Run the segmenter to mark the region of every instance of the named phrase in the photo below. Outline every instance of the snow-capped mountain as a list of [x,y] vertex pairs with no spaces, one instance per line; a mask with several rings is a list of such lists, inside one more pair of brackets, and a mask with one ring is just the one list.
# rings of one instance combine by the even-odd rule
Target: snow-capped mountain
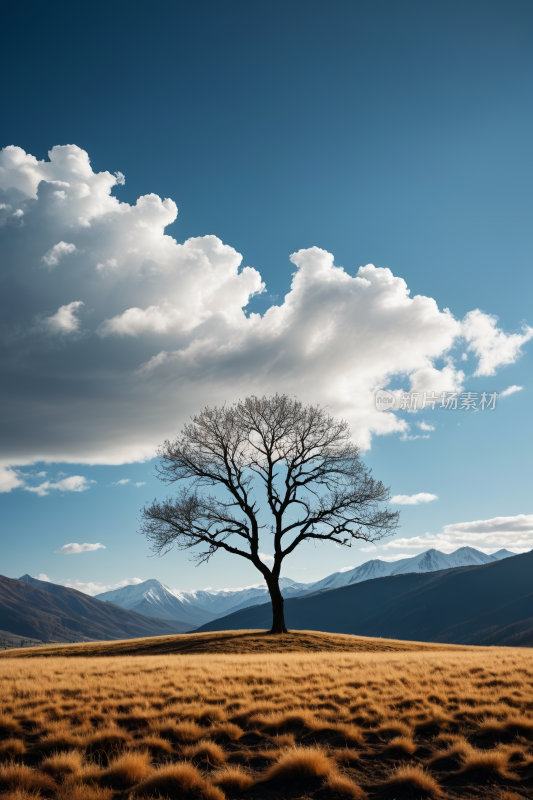
[[[97,598],[152,617],[177,620],[198,626],[243,608],[268,602],[269,598],[268,589],[264,583],[241,588],[185,590],[172,589],[154,578],[139,584],[99,594]],[[448,555],[432,549],[418,555],[393,562],[388,562],[377,559],[371,560],[353,569],[334,573],[319,581],[312,583],[298,583],[288,578],[280,578],[280,584],[284,598],[295,597],[314,592],[336,588],[380,577],[417,572],[422,573],[458,567],[488,564],[516,554],[506,550],[501,550],[494,554],[488,555],[470,547],[463,547]]]
[[96,596],[98,600],[113,603],[126,609],[157,618],[178,620],[198,626],[216,619],[218,615],[211,612],[194,604],[189,596],[190,593],[184,592],[168,587],[156,579],[150,579],[141,583],[102,593]]
[[371,560],[353,569],[335,573],[315,583],[308,586],[308,592],[312,592],[345,586],[380,577],[410,573],[423,573],[458,567],[488,564],[517,554],[505,550],[501,550],[494,554],[488,555],[471,547],[463,547],[450,554],[443,553],[435,549],[431,549],[415,556],[389,562],[378,559]]
[[[152,617],[179,620],[199,626],[240,608],[267,602],[269,598],[267,585],[259,584],[242,588],[216,590],[212,589],[183,591],[170,588],[154,578],[139,584],[99,594],[97,598]],[[288,578],[281,578],[280,583],[284,597],[294,597],[306,592],[308,588],[306,584],[299,584]]]

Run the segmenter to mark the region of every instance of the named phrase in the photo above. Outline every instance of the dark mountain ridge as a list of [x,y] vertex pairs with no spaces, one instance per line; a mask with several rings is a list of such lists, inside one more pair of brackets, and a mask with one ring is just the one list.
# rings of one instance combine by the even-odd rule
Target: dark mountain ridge
[[134,638],[182,633],[191,629],[190,625],[174,621],[157,619],[124,609],[111,603],[105,603],[73,589],[37,580],[28,575],[23,576],[24,580],[15,580],[0,575],[0,629],[15,630],[20,636],[44,640],[67,641],[99,641]]
[[[285,601],[285,619],[288,628],[431,642],[533,646],[533,551],[485,565],[461,567],[428,573],[414,573],[376,578],[353,585],[326,590]],[[269,628],[271,624],[270,603],[239,611],[202,626],[198,631]]]

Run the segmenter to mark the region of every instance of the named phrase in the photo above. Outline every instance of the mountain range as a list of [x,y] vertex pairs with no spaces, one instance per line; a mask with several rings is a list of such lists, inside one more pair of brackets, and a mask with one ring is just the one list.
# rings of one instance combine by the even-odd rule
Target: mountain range
[[474,548],[465,546],[448,555],[435,549],[431,549],[415,556],[389,562],[378,559],[370,560],[355,568],[335,573],[309,586],[308,591],[314,591],[350,585],[375,578],[410,573],[424,573],[465,566],[472,566],[488,564],[516,555],[516,554],[503,548],[494,554],[488,555]]
[[[154,617],[171,620],[177,620],[196,627],[206,624],[229,613],[269,601],[268,589],[264,583],[243,588],[233,589],[180,590],[171,588],[155,579],[150,579],[141,583],[102,593],[96,596],[100,600],[114,603],[124,608]],[[450,554],[444,554],[434,548],[416,556],[391,562],[374,559],[352,569],[336,572],[319,581],[310,583],[299,583],[287,578],[280,578],[280,586],[285,600],[318,591],[350,585],[380,577],[411,573],[424,573],[458,567],[488,564],[516,555],[508,550],[501,550],[491,556],[470,547],[463,547]]]
[[[285,621],[289,629],[343,633],[375,637],[475,645],[524,646],[533,647],[533,551],[483,565],[458,567],[439,571],[399,574],[364,581],[337,588],[321,590],[285,601]],[[201,627],[198,631],[207,631],[270,628],[272,616],[270,603],[238,611]]]
[[[111,602],[133,611],[165,619],[177,619],[198,626],[238,609],[265,602],[269,597],[266,585],[260,584],[238,589],[227,589],[215,590],[211,589],[182,591],[170,588],[156,579],[150,579],[139,584],[124,587],[97,595],[98,599],[107,602]],[[302,593],[307,585],[297,583],[287,578],[281,578],[280,583],[284,597],[298,596]]]
[[0,575],[0,629],[14,632],[21,637],[45,640],[80,642],[84,641],[125,639],[182,633],[193,627],[181,622],[148,617],[113,604],[102,602],[79,591],[39,580],[25,574],[20,580],[11,579]]

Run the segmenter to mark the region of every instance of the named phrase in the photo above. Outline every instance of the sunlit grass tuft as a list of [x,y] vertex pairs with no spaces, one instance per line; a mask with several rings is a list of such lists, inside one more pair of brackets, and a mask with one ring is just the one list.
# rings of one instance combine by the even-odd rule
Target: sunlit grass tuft
[[418,765],[405,765],[397,767],[393,770],[388,779],[383,782],[383,786],[392,787],[407,787],[425,792],[432,798],[439,798],[443,796],[443,791],[439,784],[434,777]]
[[220,770],[214,773],[210,777],[212,783],[224,790],[234,792],[241,792],[250,788],[254,785],[254,778],[238,764],[231,766],[226,766]]
[[267,770],[260,781],[291,780],[328,776],[335,768],[334,762],[322,749],[314,747],[295,747],[284,752],[279,756],[275,764]]
[[224,792],[218,787],[207,781],[198,769],[188,762],[162,765],[149,777],[134,787],[134,795],[139,796],[158,793],[163,796],[178,797],[182,800],[225,800]]
[[128,751],[119,755],[112,759],[108,767],[102,775],[101,782],[123,789],[131,787],[145,779],[151,770],[151,759],[149,753],[145,751]]
[[340,795],[353,800],[364,800],[369,796],[361,787],[348,777],[332,771],[328,776],[324,784],[324,787],[330,790],[336,795]]

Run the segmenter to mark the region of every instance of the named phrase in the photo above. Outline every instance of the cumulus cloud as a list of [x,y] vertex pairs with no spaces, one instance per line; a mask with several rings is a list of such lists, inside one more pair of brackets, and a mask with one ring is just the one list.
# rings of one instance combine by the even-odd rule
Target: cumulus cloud
[[442,533],[436,534],[427,533],[423,536],[395,539],[383,546],[384,550],[395,549],[407,549],[426,550],[430,548],[436,548],[448,554],[463,546],[468,546],[493,552],[503,548],[518,552],[525,552],[533,549],[533,515],[520,515],[507,517],[496,517],[491,519],[468,522],[456,523],[444,526]]
[[[66,256],[77,251],[76,245],[61,241],[55,245],[43,256],[41,260],[48,268],[52,268],[58,265],[60,261]],[[65,193],[62,193],[63,199],[67,199]]]
[[259,557],[261,561],[266,562],[274,561],[274,557],[272,555],[259,552]]
[[23,488],[27,491],[38,494],[40,497],[48,495],[53,489],[62,492],[82,492],[88,490],[90,486],[86,478],[82,476],[70,476],[55,482],[50,481],[46,481],[35,487],[26,485]]
[[13,489],[21,487],[24,485],[24,481],[16,471],[7,467],[0,467],[0,493],[5,493],[9,492]]
[[100,543],[85,543],[81,544],[77,543],[70,543],[65,545],[55,552],[63,554],[76,554],[84,552],[94,551],[100,549],[107,549],[104,545]]
[[408,495],[395,495],[390,499],[390,503],[396,505],[418,505],[430,502],[438,499],[438,495],[427,493],[419,493],[410,496]]
[[346,567],[341,568],[337,571],[340,573],[343,573],[351,570],[355,568],[352,566],[348,566]]
[[80,322],[76,315],[76,311],[85,304],[81,301],[74,301],[66,305],[61,306],[55,314],[48,317],[43,321],[44,327],[53,333],[58,333],[63,334],[78,332]]
[[[464,341],[479,360],[478,374],[485,374],[517,358],[531,331],[507,335],[493,318],[475,310],[462,323],[429,297],[411,296],[405,281],[388,270],[366,264],[354,274],[334,265],[333,255],[315,246],[291,255],[294,272],[289,293],[263,314],[245,313],[251,297],[265,289],[260,274],[230,246],[211,234],[179,243],[164,231],[177,217],[176,203],[149,193],[132,205],[120,202],[111,192],[124,179],[119,173],[93,171],[87,153],[74,145],[52,148],[47,161],[39,161],[14,145],[0,152],[0,200],[6,214],[22,213],[24,236],[11,224],[0,225],[0,254],[6,272],[0,304],[3,323],[0,345],[3,374],[0,397],[4,413],[0,421],[3,467],[43,462],[120,464],[150,459],[161,441],[176,434],[185,420],[206,403],[230,402],[249,393],[286,392],[308,402],[327,404],[333,413],[347,418],[357,443],[367,449],[374,435],[409,432],[402,414],[376,411],[373,394],[398,376],[409,379],[413,391],[459,390],[465,376],[450,357],[454,347]],[[61,336],[61,347],[42,334],[42,326]],[[79,315],[83,307],[84,331],[81,337]],[[14,488],[12,472],[3,479]]]
[[523,345],[533,337],[533,328],[524,324],[522,328],[523,334],[506,334],[497,327],[498,317],[485,314],[479,310],[474,310],[467,314],[463,323],[464,336],[468,343],[468,350],[473,351],[479,360],[478,366],[474,374],[480,376],[493,376],[500,367],[513,363],[519,355]]
[[436,427],[432,424],[425,421],[421,421],[417,423],[417,424],[420,429],[426,431],[434,431]]
[[46,574],[42,573],[38,574],[40,575],[34,576],[33,576],[35,579],[40,580],[46,582],[51,582],[51,580]]
[[506,389],[502,392],[499,395],[500,398],[508,396],[515,393],[523,390],[524,388],[523,386],[515,385],[511,385]]

